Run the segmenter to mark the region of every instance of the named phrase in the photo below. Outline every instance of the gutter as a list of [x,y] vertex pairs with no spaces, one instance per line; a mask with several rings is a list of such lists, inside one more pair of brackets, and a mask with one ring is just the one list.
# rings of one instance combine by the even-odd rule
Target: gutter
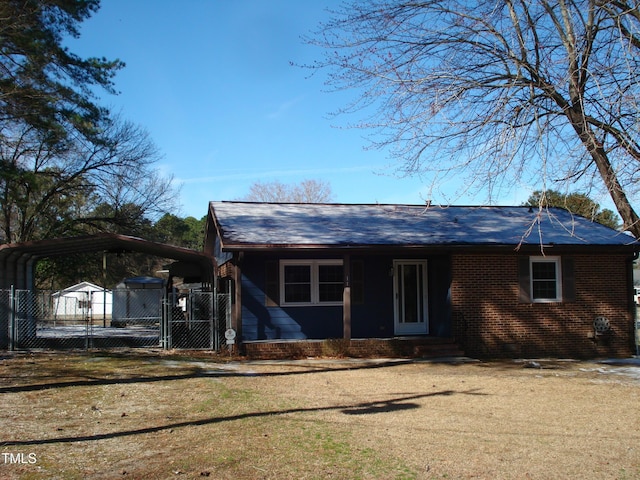
[[640,330],[640,320],[638,317],[638,307],[633,300],[634,297],[633,292],[634,287],[633,268],[633,264],[640,256],[640,252],[636,251],[630,259],[629,266],[630,264],[630,273],[632,301],[633,315],[633,335],[635,347],[635,356],[640,358],[640,338],[638,338],[638,333]]
[[562,253],[567,252],[572,254],[581,253],[612,253],[616,254],[631,253],[637,256],[640,249],[638,244],[624,245],[609,245],[539,244],[527,244],[523,245],[507,244],[448,244],[444,243],[440,244],[254,244],[250,243],[242,244],[225,244],[220,237],[221,250],[227,252],[281,252],[293,250],[309,251],[313,250],[322,251],[332,250],[337,251],[370,251],[374,250],[387,252],[413,250],[452,251],[464,250],[469,252],[530,254],[531,253]]

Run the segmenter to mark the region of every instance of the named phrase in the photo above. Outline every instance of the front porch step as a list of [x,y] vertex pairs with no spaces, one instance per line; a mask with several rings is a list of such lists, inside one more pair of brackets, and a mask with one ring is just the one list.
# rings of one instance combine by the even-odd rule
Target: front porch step
[[460,347],[453,339],[432,337],[400,337],[389,340],[393,346],[392,348],[402,356],[414,358],[428,358],[449,357],[464,356],[464,352]]
[[450,357],[459,357],[465,355],[463,350],[455,343],[423,345],[414,347],[414,356],[425,358]]

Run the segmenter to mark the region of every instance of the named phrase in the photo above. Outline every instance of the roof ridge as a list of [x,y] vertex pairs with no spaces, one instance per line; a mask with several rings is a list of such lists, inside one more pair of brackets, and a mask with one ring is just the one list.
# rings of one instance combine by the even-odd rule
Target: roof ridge
[[[358,202],[354,203],[340,202],[289,202],[257,201],[231,200],[213,200],[209,203],[237,204],[256,205],[277,205],[316,206],[365,206],[396,207],[439,208],[443,209],[450,208],[534,208],[533,206],[527,205],[484,205],[462,204],[444,204],[430,203],[426,204],[404,203],[372,203]],[[550,208],[567,210],[561,207],[544,207],[549,210]]]

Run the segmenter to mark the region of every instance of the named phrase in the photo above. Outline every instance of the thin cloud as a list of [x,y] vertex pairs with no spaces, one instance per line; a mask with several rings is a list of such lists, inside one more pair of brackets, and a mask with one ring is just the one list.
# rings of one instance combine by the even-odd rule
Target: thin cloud
[[275,110],[265,116],[271,120],[275,120],[281,117],[289,110],[303,99],[303,96],[300,96],[284,102],[279,105]]
[[277,178],[297,176],[322,175],[347,173],[368,171],[373,173],[379,166],[352,166],[354,167],[332,168],[302,169],[275,170],[232,171],[219,175],[203,177],[185,178],[175,178],[176,182],[184,184],[211,183],[233,180],[246,180],[270,178]]

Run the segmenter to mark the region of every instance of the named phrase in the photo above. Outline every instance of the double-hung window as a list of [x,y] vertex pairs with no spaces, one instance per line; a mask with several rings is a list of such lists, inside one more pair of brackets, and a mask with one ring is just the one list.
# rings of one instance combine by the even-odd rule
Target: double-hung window
[[534,302],[558,302],[562,301],[562,284],[560,262],[560,257],[534,256],[530,258],[530,284],[531,300]]
[[343,297],[343,265],[342,260],[281,260],[280,265],[280,300],[282,305],[341,305]]

